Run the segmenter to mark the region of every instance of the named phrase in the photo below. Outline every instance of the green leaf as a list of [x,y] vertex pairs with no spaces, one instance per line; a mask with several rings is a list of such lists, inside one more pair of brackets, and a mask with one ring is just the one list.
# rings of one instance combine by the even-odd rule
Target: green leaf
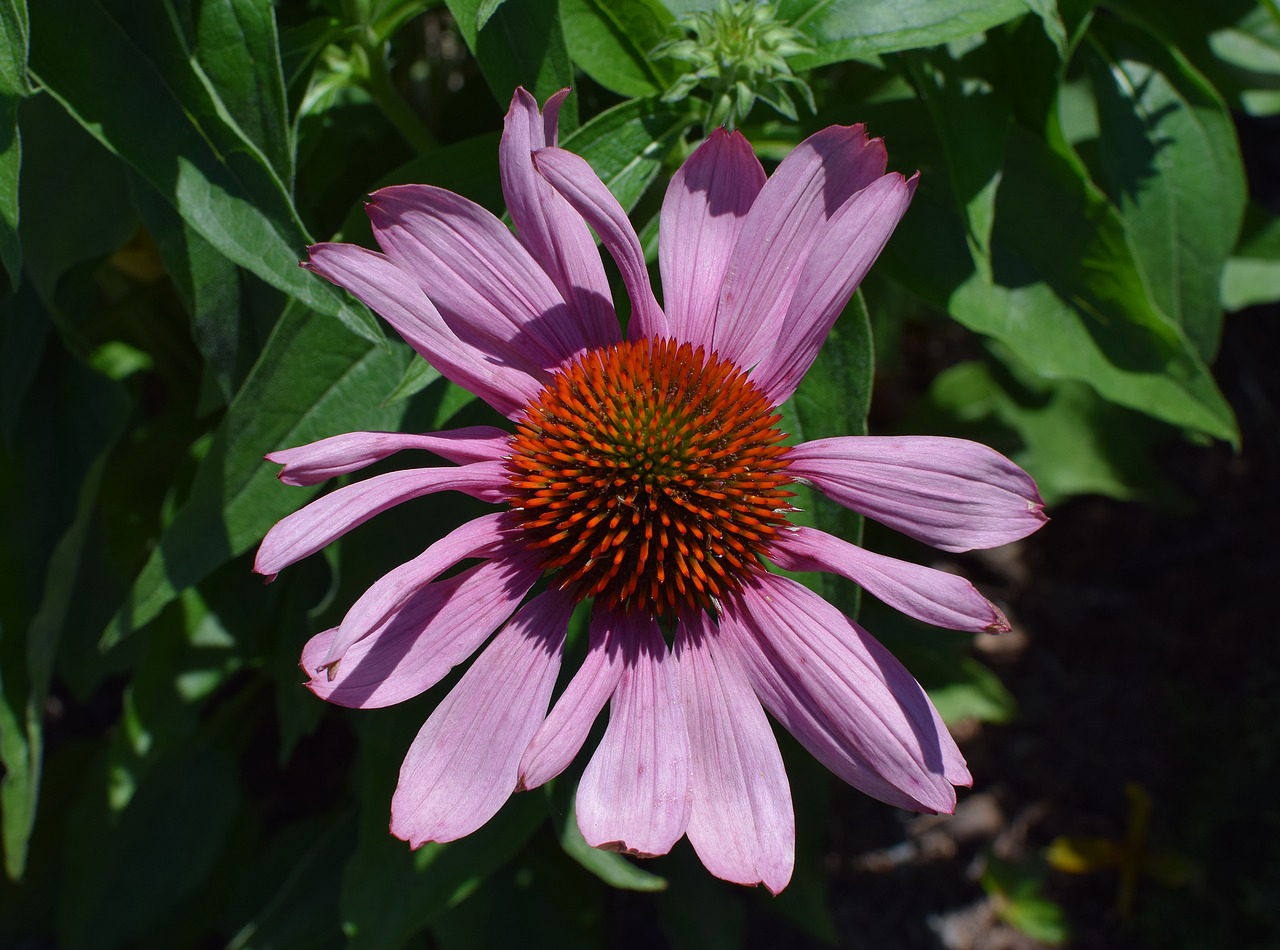
[[634,97],[655,96],[665,91],[674,77],[674,72],[664,60],[654,61],[649,54],[667,38],[675,18],[656,0],[560,0],[561,18],[569,52],[575,64],[600,85],[623,96]]
[[137,231],[138,217],[131,205],[126,170],[49,96],[37,95],[23,101],[20,112],[27,163],[21,189],[23,206],[45,209],[47,213],[25,215],[20,228],[27,272],[45,306],[56,311],[54,296],[59,279],[76,263],[102,257],[119,247]]
[[198,4],[195,53],[200,67],[216,90],[218,100],[225,104],[231,119],[243,135],[258,148],[279,179],[289,187],[293,177],[293,147],[274,12],[270,0],[204,0]]
[[1228,261],[1223,276],[1221,291],[1223,306],[1232,311],[1253,305],[1272,302],[1280,298],[1280,216],[1274,215],[1252,202],[1247,209],[1239,244]]
[[1058,9],[1057,0],[1023,0],[1027,7],[1042,20],[1045,32],[1056,48],[1060,60],[1066,60],[1068,55],[1068,40],[1066,27]]
[[[1066,161],[1018,126],[1013,126],[999,193],[992,243],[994,283],[987,283],[970,262],[962,220],[938,194],[937,176],[926,178],[881,260],[900,284],[973,330],[999,341],[1042,378],[1085,381],[1107,400],[1234,443],[1238,437],[1234,416],[1204,362],[1177,325],[1151,303],[1119,218],[1106,199]],[[877,128],[888,127],[891,143],[912,143],[921,125],[908,103],[898,102],[876,113]]]
[[788,60],[797,71],[850,59],[866,59],[885,53],[932,46],[977,34],[1027,13],[1029,8],[1024,0],[781,0],[778,6],[778,18],[798,28],[812,40],[814,52],[798,54]]
[[631,211],[660,171],[663,163],[673,148],[695,121],[687,112],[650,100],[630,100],[601,113],[585,125],[562,139],[561,146],[584,157],[627,212]]
[[[44,0],[34,7],[32,19],[31,71],[86,129],[135,168],[172,203],[192,228],[230,259],[311,308],[336,317],[367,340],[383,339],[371,314],[338,289],[300,270],[296,265],[310,239],[298,218],[285,186],[258,149],[231,121],[229,112],[195,62],[186,54],[169,18],[148,16],[142,8],[114,2],[109,10],[99,0]],[[92,44],[65,43],[65,25],[71,21],[82,35],[93,36]]]
[[476,15],[476,31],[483,30],[483,29],[505,0],[482,0]]
[[407,347],[374,344],[350,335],[334,322],[319,319],[295,303],[286,309],[255,368],[230,406],[210,450],[198,468],[191,493],[145,565],[128,598],[104,633],[101,645],[105,650],[148,623],[184,589],[197,583],[224,562],[254,546],[275,522],[307,501],[316,490],[282,486],[275,478],[276,468],[261,459],[269,451],[356,429],[395,429],[407,405],[381,406],[391,381],[401,376],[410,355]]
[[1222,268],[1234,245],[1243,215],[1246,189],[1243,165],[1230,116],[1217,94],[1177,51],[1156,40],[1149,34],[1112,19],[1098,19],[1079,54],[1089,70],[1097,102],[1100,135],[1096,147],[1103,174],[1100,183],[1117,209],[1154,304],[1178,323],[1206,362],[1216,355],[1222,320],[1219,291]]
[[[790,400],[782,408],[782,427],[789,433],[791,444],[834,436],[866,435],[874,368],[874,356],[870,319],[861,291],[856,293],[830,332],[815,362]],[[796,485],[793,504],[801,510],[790,517],[794,524],[816,527],[852,543],[861,542],[863,518],[815,490]],[[855,619],[859,608],[859,591],[850,582],[831,573],[806,573],[796,577]]]
[[1012,375],[1013,358],[1005,357],[1004,366],[991,367],[978,361],[959,364],[939,374],[930,388],[929,401],[950,423],[925,423],[930,431],[960,429],[963,434],[1002,450],[1034,477],[1044,499],[1050,507],[1074,495],[1099,494],[1121,499],[1139,499],[1173,505],[1179,500],[1153,462],[1153,445],[1168,439],[1172,431],[1144,416],[1102,400],[1089,386],[1075,381],[1041,381],[1023,367]]
[[29,90],[27,74],[28,40],[28,20],[25,0],[3,0],[0,4],[0,262],[8,274],[11,285],[18,286],[22,266],[22,253],[18,235],[19,207],[19,182],[21,162],[21,143],[18,126],[18,102]]
[[976,265],[987,280],[991,279],[991,236],[995,215],[995,200],[1002,173],[1005,145],[1013,118],[1010,104],[985,81],[966,75],[961,65],[951,58],[944,48],[928,56],[910,56],[907,61],[913,63],[920,92],[928,108],[942,146],[953,191],[965,217],[967,242]]
[[[560,22],[558,6],[555,0],[523,0],[517,3],[502,3],[480,28],[481,9],[491,5],[488,0],[445,0],[498,103],[505,109],[516,86],[523,86],[541,102],[557,91],[573,84],[573,71]],[[571,128],[577,124],[576,104],[568,102],[562,113],[562,124]]]

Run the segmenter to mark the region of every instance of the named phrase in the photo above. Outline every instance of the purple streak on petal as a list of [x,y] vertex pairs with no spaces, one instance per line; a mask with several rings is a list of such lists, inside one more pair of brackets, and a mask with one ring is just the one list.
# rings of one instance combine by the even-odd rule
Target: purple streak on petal
[[592,616],[588,652],[583,662],[532,739],[522,758],[519,771],[521,789],[536,788],[560,774],[578,754],[599,714],[612,696],[622,674],[623,653],[619,629],[610,614],[601,611]]
[[1007,619],[999,608],[984,597],[963,577],[877,554],[816,529],[802,527],[778,534],[769,553],[778,566],[790,571],[817,571],[835,573],[851,580],[888,605],[923,622],[951,629],[979,632],[1005,632],[1010,629]]
[[483,207],[444,189],[423,185],[402,185],[385,188],[373,193],[366,208],[376,239],[388,256],[416,278],[423,292],[433,301],[451,330],[460,338],[489,354],[497,364],[514,366],[540,379],[588,346],[581,327],[549,277],[505,225]]
[[711,349],[721,285],[738,235],[747,214],[765,182],[765,173],[748,142],[740,133],[718,128],[681,166],[668,187],[661,212],[659,256],[665,310],[675,338]]
[[314,553],[376,515],[407,500],[442,491],[459,491],[488,502],[502,502],[510,493],[510,478],[503,461],[473,463],[466,466],[410,469],[382,474],[331,492],[276,523],[260,545],[254,568],[255,572],[273,577],[282,569]]
[[335,664],[329,658],[338,631],[337,627],[311,638],[302,653],[301,666],[309,678],[308,688],[321,699],[346,707],[375,708],[391,705],[416,696],[435,685],[454,667],[465,660],[512,613],[540,575],[539,565],[516,557],[496,557],[452,577],[428,583],[348,649]]
[[310,486],[340,475],[356,471],[405,449],[421,449],[458,464],[501,459],[509,452],[510,434],[492,426],[472,426],[449,431],[418,434],[389,432],[349,432],[297,447],[275,451],[265,455],[266,460],[284,466],[278,477],[285,485]]
[[1047,521],[1036,485],[1026,472],[994,450],[972,441],[941,437],[848,437],[814,440],[790,449],[790,475],[811,483],[835,501],[914,538],[946,551],[958,552],[1001,545],[1030,535]]
[[789,398],[814,361],[833,324],[888,241],[910,202],[919,176],[913,176],[909,181],[897,174],[887,174],[871,184],[848,200],[827,224],[802,269],[785,318],[785,331],[752,372],[752,381],[768,395],[775,406]]
[[400,608],[422,588],[451,567],[466,558],[494,556],[513,535],[509,512],[499,511],[478,517],[456,529],[431,545],[419,556],[390,571],[367,589],[348,611],[339,627],[339,631],[321,665],[327,665],[342,658],[351,646],[377,628],[385,618]]
[[309,248],[310,259],[303,266],[349,291],[383,317],[418,353],[447,378],[479,396],[498,411],[511,418],[519,416],[542,388],[542,384],[525,370],[497,363],[473,345],[460,340],[411,276],[384,255],[351,244],[317,244]]
[[714,340],[716,352],[743,367],[751,367],[770,351],[784,332],[784,317],[807,260],[827,223],[851,196],[884,174],[887,158],[881,140],[868,141],[862,125],[850,127],[832,126],[806,139],[784,159],[758,195],[740,232],[726,272],[716,319]]
[[872,637],[820,597],[788,578],[765,574],[755,576],[726,606],[719,630],[737,647],[755,691],[768,710],[819,760],[841,778],[875,798],[910,810],[953,812],[956,797],[949,776],[958,777],[963,760],[921,687],[892,655]]
[[737,656],[703,612],[681,620],[675,642],[680,692],[684,705],[691,752],[693,796],[687,835],[706,868],[719,878],[745,885],[763,884],[776,895],[789,883],[794,864],[795,824],[789,783],[775,736]]
[[651,286],[642,248],[638,238],[623,209],[584,159],[570,152],[557,148],[546,148],[533,153],[534,167],[595,230],[604,245],[617,263],[633,308],[627,333],[630,339],[668,337],[671,333],[666,316],[658,305]]
[[620,332],[600,254],[588,228],[580,215],[534,170],[531,153],[553,143],[559,109],[568,90],[564,90],[549,99],[541,117],[534,98],[522,88],[516,88],[506,118],[500,148],[500,164],[503,194],[519,239],[545,271],[575,315],[587,348],[600,348],[620,341]]
[[567,623],[574,606],[573,599],[559,591],[547,591],[521,609],[476,660],[424,724],[404,759],[391,808],[391,832],[416,848],[429,841],[451,841],[471,833],[492,818],[515,789],[520,756],[546,712],[561,661]]
[[624,616],[614,618],[623,642],[623,671],[610,703],[609,721],[604,735],[581,777],[576,798],[577,820],[586,842],[594,847],[643,856],[665,855],[686,830],[691,803],[689,742],[675,674],[675,664],[655,620],[646,617]]

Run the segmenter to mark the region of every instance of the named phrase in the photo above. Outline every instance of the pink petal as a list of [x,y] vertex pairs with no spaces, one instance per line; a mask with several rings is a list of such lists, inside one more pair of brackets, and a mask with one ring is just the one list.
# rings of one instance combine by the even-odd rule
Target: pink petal
[[762,883],[775,895],[789,882],[794,867],[795,827],[789,783],[773,731],[731,645],[720,638],[714,625],[702,612],[682,621],[676,635],[675,653],[691,751],[693,795],[687,834],[704,865],[716,876],[735,883],[750,885]]
[[829,221],[850,197],[884,174],[887,158],[881,140],[867,141],[864,126],[830,126],[805,140],[783,160],[760,192],[744,222],[726,272],[716,320],[715,350],[744,368],[756,364],[781,339],[785,315],[807,259]]
[[512,537],[513,531],[508,512],[498,511],[473,519],[432,544],[421,555],[389,572],[368,588],[347,612],[325,658],[320,665],[327,665],[342,658],[352,645],[376,629],[389,615],[403,607],[411,597],[446,570],[466,558],[492,556]]
[[560,665],[568,618],[575,606],[572,598],[557,591],[544,593],[521,609],[483,652],[427,720],[407,753],[391,806],[391,832],[417,848],[429,841],[451,841],[471,833],[492,818],[515,789],[520,755],[545,714]]
[[794,446],[789,453],[791,475],[812,484],[835,501],[914,538],[952,553],[992,547],[1025,537],[1047,522],[1035,483],[1021,468],[990,448],[971,441],[941,437],[866,437],[852,436],[818,440]]
[[578,824],[588,845],[643,856],[665,855],[686,830],[690,809],[689,743],[672,658],[655,620],[629,616],[617,618],[623,640],[623,672],[611,701],[608,726],[579,783],[576,804]]
[[979,632],[1004,632],[1010,629],[1007,619],[997,606],[986,599],[963,577],[877,554],[821,531],[805,527],[778,534],[771,549],[771,557],[779,566],[791,571],[819,571],[839,574],[854,582],[888,605],[923,622],[951,629]]
[[596,231],[601,241],[617,263],[633,308],[627,334],[632,339],[669,337],[671,333],[666,317],[654,297],[640,242],[623,209],[584,159],[570,152],[557,148],[545,148],[534,153],[533,160],[536,169]]
[[510,494],[510,478],[502,461],[472,463],[466,466],[410,469],[382,474],[331,492],[276,523],[261,543],[253,571],[272,578],[282,569],[318,551],[375,515],[411,499],[442,491],[455,490],[492,503],[502,501]]
[[356,471],[405,449],[423,449],[458,464],[501,459],[508,453],[510,434],[491,426],[472,426],[444,432],[419,434],[384,432],[351,432],[330,437],[302,446],[272,452],[265,456],[268,461],[285,466],[278,476],[283,483],[296,486],[314,485],[336,476]]
[[769,711],[819,760],[839,777],[875,798],[910,810],[952,812],[955,804],[953,783],[969,781],[962,757],[923,690],[900,663],[877,641],[824,600],[788,578],[757,574],[726,606],[719,630],[737,647],[755,691]]
[[614,615],[598,610],[591,618],[589,650],[585,659],[533,737],[522,758],[519,771],[521,789],[536,788],[560,774],[578,754],[599,714],[614,693],[623,671],[622,632]]
[[553,143],[560,104],[569,90],[563,90],[549,99],[540,117],[535,99],[522,88],[516,88],[505,121],[500,148],[500,163],[503,193],[519,239],[545,271],[575,315],[586,346],[594,349],[620,341],[619,324],[612,307],[611,294],[598,249],[584,220],[533,168],[531,153]]
[[484,208],[451,192],[426,185],[399,185],[374,192],[366,208],[377,240],[387,255],[416,277],[423,292],[432,300],[455,335],[487,353],[500,365],[510,365],[540,379],[588,346],[582,330],[553,283],[505,225]]
[[483,399],[498,411],[511,418],[519,416],[543,387],[526,369],[496,363],[488,354],[459,339],[412,277],[384,255],[351,244],[317,244],[309,248],[309,260],[302,265],[352,293],[386,320],[418,353],[447,378]]
[[681,166],[668,187],[661,212],[659,254],[665,310],[675,338],[711,349],[713,345],[716,308],[729,259],[745,217],[765,182],[765,174],[748,141],[740,133],[718,128]]
[[432,687],[476,650],[511,614],[541,574],[538,566],[523,559],[496,557],[452,577],[426,584],[335,660],[330,659],[339,628],[333,628],[312,638],[304,648],[300,665],[310,678],[307,687],[321,699],[346,707],[375,708],[402,702]]
[[872,183],[848,200],[828,223],[804,265],[787,310],[784,333],[751,374],[754,383],[769,395],[772,404],[779,405],[791,396],[812,363],[840,313],[888,241],[910,202],[919,176],[913,176],[909,181],[897,174],[888,174]]

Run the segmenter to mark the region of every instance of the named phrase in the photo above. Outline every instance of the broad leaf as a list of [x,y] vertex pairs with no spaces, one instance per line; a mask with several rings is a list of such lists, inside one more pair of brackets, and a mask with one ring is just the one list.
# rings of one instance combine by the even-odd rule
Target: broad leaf
[[263,454],[350,430],[395,428],[406,409],[404,402],[385,407],[381,404],[393,381],[401,376],[409,357],[407,347],[374,344],[351,335],[331,321],[319,319],[295,304],[287,308],[259,361],[233,402],[207,456],[201,461],[191,493],[143,569],[129,597],[102,637],[105,650],[152,620],[182,590],[201,581],[219,565],[254,546],[274,523],[309,499],[315,489],[288,488],[276,482],[276,467],[263,461]]
[[665,91],[675,76],[668,62],[652,60],[650,53],[667,38],[674,18],[657,0],[560,0],[561,17],[569,52],[575,64],[600,85],[623,96],[641,97],[658,95]]
[[19,215],[18,186],[21,163],[21,146],[18,128],[18,102],[30,90],[27,78],[28,32],[26,0],[3,0],[0,4],[0,261],[14,286],[18,285],[22,264],[22,254],[17,232]]
[[1219,283],[1223,265],[1235,244],[1245,203],[1244,170],[1231,119],[1216,92],[1179,54],[1146,33],[1114,20],[1096,20],[1087,45],[1079,52],[1089,70],[1096,98],[1100,132],[1096,147],[1103,174],[1100,184],[1118,210],[1154,304],[1177,322],[1205,361],[1216,355],[1221,327]]
[[885,53],[932,46],[977,34],[1029,12],[1026,0],[780,0],[777,17],[805,33],[815,45],[814,52],[794,56],[789,62],[797,69],[806,69],[850,59],[869,58]]
[[[573,71],[560,22],[558,6],[554,0],[524,0],[514,3],[504,3],[495,10],[484,0],[445,0],[498,103],[505,109],[516,86],[523,86],[541,102],[558,90],[573,85]],[[569,129],[577,125],[576,104],[570,100],[562,112],[562,124]],[[482,11],[490,14],[479,28]]]
[[[382,339],[370,313],[336,288],[301,271],[296,264],[310,240],[299,220],[284,185],[257,148],[228,119],[228,109],[189,57],[185,56],[169,19],[148,16],[129,6],[113,4],[110,10],[96,0],[42,0],[32,11],[31,71],[86,129],[135,168],[174,205],[191,227],[230,259],[311,308],[335,316],[368,340]],[[71,21],[82,35],[93,36],[93,43],[66,44],[63,29]]]

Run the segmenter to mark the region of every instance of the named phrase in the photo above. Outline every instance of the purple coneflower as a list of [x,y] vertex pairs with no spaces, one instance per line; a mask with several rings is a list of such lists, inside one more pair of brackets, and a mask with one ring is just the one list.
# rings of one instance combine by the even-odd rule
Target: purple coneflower
[[[886,649],[831,604],[768,566],[842,574],[903,613],[942,627],[975,631],[1008,629],[1002,613],[962,578],[872,553],[821,531],[789,524],[789,484],[811,485],[843,505],[947,552],[989,547],[1024,537],[1045,521],[1034,482],[989,447],[951,438],[839,437],[785,447],[776,408],[793,393],[836,319],[908,207],[917,179],[886,172],[886,149],[860,126],[827,128],[802,142],[769,178],[739,133],[715,130],[674,176],[661,211],[660,265],[665,306],[654,298],[639,240],[620,206],[582,158],[554,147],[561,92],[541,112],[528,92],[515,91],[500,151],[503,190],[517,234],[478,205],[437,187],[397,185],[374,193],[367,208],[382,254],[349,244],[316,244],[305,266],[363,299],[436,368],[514,422],[514,432],[482,426],[430,434],[354,432],[271,454],[287,484],[310,485],[416,447],[456,464],[389,472],[333,491],[275,525],[259,549],[255,570],[269,577],[401,501],[443,490],[460,491],[500,507],[452,532],[373,584],[341,621],[306,644],[301,663],[317,696],[348,707],[381,707],[422,694],[497,633],[425,723],[405,758],[391,808],[391,831],[414,846],[464,837],[490,819],[514,791],[540,786],[570,765],[606,703],[609,723],[577,786],[576,819],[590,845],[640,855],[663,855],[685,834],[715,876],[780,891],[791,877],[795,826],[788,779],[765,709],[836,775],[880,800],[916,811],[951,812],[957,786],[972,782],[963,758],[922,688]],[[587,597],[593,603],[587,657],[552,704],[570,613]],[[632,306],[623,335],[589,223],[617,264]],[[439,579],[466,558],[481,563]]]

